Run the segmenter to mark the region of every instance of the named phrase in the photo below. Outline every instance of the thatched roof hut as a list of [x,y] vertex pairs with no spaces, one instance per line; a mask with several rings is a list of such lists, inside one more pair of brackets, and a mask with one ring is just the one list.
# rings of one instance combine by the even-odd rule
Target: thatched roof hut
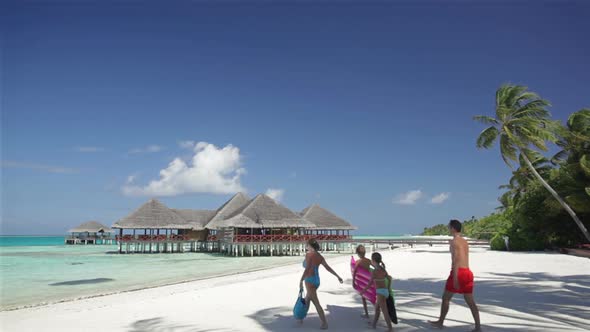
[[314,229],[329,230],[356,230],[357,228],[348,222],[316,204],[313,204],[302,211],[300,214],[303,218],[310,222],[314,224]]
[[213,210],[202,210],[180,209],[170,209],[182,217],[188,225],[190,225],[192,230],[200,231],[205,229],[205,227],[210,220],[214,217],[217,211]]
[[206,224],[206,228],[215,230],[221,228],[220,223],[240,209],[245,206],[250,202],[250,198],[243,193],[239,192],[230,199],[217,210],[211,220]]
[[259,194],[247,204],[236,211],[225,219],[216,223],[217,228],[224,228],[228,227],[239,228],[311,228],[315,226],[310,222],[304,219],[266,195]]
[[110,227],[104,225],[96,221],[89,221],[69,230],[68,229],[68,233],[100,233],[98,232],[107,233],[113,233],[113,232]]
[[182,216],[167,207],[167,206],[155,199],[151,199],[146,203],[132,213],[113,224],[112,228],[127,229],[191,229],[192,225],[187,222]]

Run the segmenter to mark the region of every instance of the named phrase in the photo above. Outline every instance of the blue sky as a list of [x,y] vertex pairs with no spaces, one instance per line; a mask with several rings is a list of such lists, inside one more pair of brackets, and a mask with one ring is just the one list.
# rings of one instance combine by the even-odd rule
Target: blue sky
[[[330,2],[275,5],[263,1],[243,4],[197,1],[160,4],[89,1],[82,4],[20,2],[3,2],[1,22],[3,51],[1,80],[2,234],[58,234],[86,220],[98,220],[110,225],[155,195],[170,207],[216,209],[239,187],[252,195],[272,189],[283,190],[282,203],[296,211],[316,202],[358,226],[361,234],[392,234],[417,233],[428,225],[489,214],[497,206],[498,186],[506,182],[510,173],[496,150],[477,151],[474,141],[483,127],[471,121],[472,115],[493,113],[494,90],[506,81],[525,85],[551,101],[554,118],[565,119],[569,113],[590,105],[590,48],[588,40],[590,5],[581,1],[534,3],[468,5],[459,1],[443,6],[428,2],[361,5]],[[394,203],[414,190],[415,204]],[[187,169],[171,171],[169,164],[176,158]],[[433,205],[431,198],[446,192],[449,198]],[[160,170],[170,171],[165,182],[160,179]],[[210,143],[196,147],[183,141]],[[194,156],[202,162],[197,166],[191,161]],[[166,187],[166,196],[156,189]]]

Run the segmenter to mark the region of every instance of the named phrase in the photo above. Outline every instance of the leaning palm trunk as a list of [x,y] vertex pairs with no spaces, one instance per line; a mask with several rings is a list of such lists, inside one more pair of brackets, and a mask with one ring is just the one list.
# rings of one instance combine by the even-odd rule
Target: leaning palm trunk
[[571,208],[557,193],[540,175],[534,167],[529,159],[525,153],[521,153],[524,159],[528,166],[532,171],[535,176],[542,184],[551,194],[562,206],[569,214],[573,219],[584,235],[586,239],[590,242],[590,235],[588,231],[584,225]]

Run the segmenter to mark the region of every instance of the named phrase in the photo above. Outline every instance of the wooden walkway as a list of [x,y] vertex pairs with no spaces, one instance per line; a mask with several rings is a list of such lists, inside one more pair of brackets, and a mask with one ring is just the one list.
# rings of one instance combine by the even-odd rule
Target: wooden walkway
[[[376,244],[399,245],[413,246],[416,245],[426,245],[430,246],[437,245],[448,245],[450,240],[442,239],[354,239],[350,242],[361,244]],[[473,246],[489,246],[490,242],[486,240],[467,240],[468,243]]]
[[[119,253],[156,253],[211,252],[222,253],[229,256],[297,256],[305,253],[305,241],[278,241],[266,242],[254,237],[247,241],[242,237],[237,241],[204,241],[190,240],[181,236],[171,239],[157,239],[152,238],[130,239],[118,239]],[[327,240],[319,240],[321,251],[330,252],[347,252],[354,253],[357,245],[362,244],[370,251],[382,249],[393,249],[401,247],[448,245],[450,240],[440,239],[375,239],[334,238]],[[471,246],[482,246],[489,247],[489,241],[479,240],[467,240]]]

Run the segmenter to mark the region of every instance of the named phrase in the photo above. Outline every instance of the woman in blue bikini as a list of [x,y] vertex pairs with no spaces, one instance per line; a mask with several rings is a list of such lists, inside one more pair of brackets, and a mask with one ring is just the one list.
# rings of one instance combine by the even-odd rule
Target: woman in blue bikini
[[306,257],[303,263],[303,267],[305,268],[300,281],[300,288],[303,288],[303,284],[305,281],[306,292],[305,303],[309,304],[309,301],[313,302],[322,323],[320,329],[327,329],[328,327],[324,312],[321,306],[318,298],[317,291],[320,285],[319,270],[319,266],[323,265],[327,271],[331,273],[338,278],[339,282],[343,283],[342,279],[327,263],[322,255],[318,252],[320,248],[318,243],[314,238],[307,241],[307,252]]
[[380,310],[382,311],[389,331],[393,331],[391,319],[389,315],[388,309],[386,301],[390,294],[390,288],[392,281],[392,279],[385,269],[385,264],[383,263],[381,254],[374,252],[371,257],[371,263],[375,269],[372,274],[370,282],[367,285],[361,292],[362,295],[374,281],[376,287],[377,299],[375,306],[375,317],[371,326],[375,329],[379,318]]

